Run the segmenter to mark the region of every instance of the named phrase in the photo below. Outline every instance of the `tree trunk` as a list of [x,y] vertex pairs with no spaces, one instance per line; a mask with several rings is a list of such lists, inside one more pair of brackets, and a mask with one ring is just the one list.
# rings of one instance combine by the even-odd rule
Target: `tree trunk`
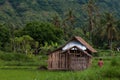
[[109,49],[113,50],[112,49],[112,39],[109,39],[108,41],[108,45]]

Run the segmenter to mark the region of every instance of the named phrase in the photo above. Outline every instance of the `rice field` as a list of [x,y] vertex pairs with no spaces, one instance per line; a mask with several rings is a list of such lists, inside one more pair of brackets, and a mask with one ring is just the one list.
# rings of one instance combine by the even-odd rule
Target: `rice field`
[[[29,69],[24,70],[16,69],[18,70],[13,69],[9,70],[11,69],[4,69],[0,70],[0,80],[99,80],[98,74],[93,73],[96,71],[91,71],[93,72],[89,71],[81,72],[65,71],[46,71],[32,70],[27,70]],[[93,79],[96,78],[98,79]],[[103,78],[102,80],[104,80]]]
[[92,62],[94,63],[92,67],[91,65],[91,68],[88,69],[83,71],[54,71],[42,70],[38,70],[38,69],[34,67],[30,68],[29,66],[11,66],[5,67],[0,69],[0,80],[120,80],[120,70],[118,64],[113,61],[114,62],[111,66],[111,62],[108,62],[106,59],[104,66],[101,68],[96,65],[96,63],[97,61]]
[[68,72],[60,71],[45,71],[29,70],[0,70],[0,80],[119,80],[120,78],[116,77],[106,77],[100,75],[102,74],[98,71],[99,72],[95,71],[91,71],[79,72],[74,72],[66,71]]
[[103,58],[104,64],[104,66],[102,68],[98,67],[97,63],[98,59],[97,57],[95,58],[94,58],[92,62],[92,66],[86,70],[82,71],[56,71],[42,70],[38,70],[39,65],[46,65],[45,62],[42,61],[41,60],[43,60],[44,59],[39,60],[39,61],[35,62],[27,62],[11,61],[6,61],[0,60],[0,80],[120,80],[120,67],[119,69],[120,63],[120,57],[105,57]]

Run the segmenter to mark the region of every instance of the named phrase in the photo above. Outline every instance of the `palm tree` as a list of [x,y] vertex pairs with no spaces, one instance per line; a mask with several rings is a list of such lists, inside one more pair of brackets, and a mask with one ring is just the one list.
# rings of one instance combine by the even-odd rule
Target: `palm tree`
[[108,41],[108,45],[109,49],[113,50],[112,49],[112,44],[113,40],[117,39],[117,35],[118,31],[117,33],[117,27],[115,23],[116,23],[116,21],[111,13],[105,13],[104,17],[103,15],[104,18],[103,23],[103,27],[101,29],[101,36],[107,39]]
[[59,18],[60,17],[56,15],[52,18],[54,19],[52,20],[54,25],[57,27],[60,27],[61,22]]
[[65,16],[65,19],[63,21],[63,26],[65,27],[69,26],[68,27],[74,28],[73,27],[75,23],[75,16],[72,9],[71,8]]
[[72,37],[72,32],[74,29],[75,20],[75,16],[72,9],[70,9],[65,16],[64,20],[63,18],[62,26],[64,31],[65,37],[66,41],[68,39],[66,38]]
[[94,31],[96,28],[99,22],[98,23],[99,18],[98,20],[99,14],[98,8],[95,1],[96,0],[88,0],[88,2],[85,6],[85,7],[87,11],[88,17],[88,21],[89,23],[88,24],[89,28],[88,26],[89,33],[89,37],[92,42],[92,37],[94,33]]

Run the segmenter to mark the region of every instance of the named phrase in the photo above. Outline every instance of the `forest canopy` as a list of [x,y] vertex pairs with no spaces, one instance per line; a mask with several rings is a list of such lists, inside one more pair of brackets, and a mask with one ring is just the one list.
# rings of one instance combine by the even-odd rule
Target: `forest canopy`
[[[58,1],[50,0],[52,1],[46,0],[47,1],[41,0],[34,0],[30,1],[18,0],[13,0],[15,1],[10,0],[4,1],[6,0],[1,0],[0,3],[0,7],[1,11],[0,16],[0,50],[6,51],[10,51],[26,53],[30,52],[35,53],[39,53],[43,49],[47,51],[56,48],[60,46],[66,41],[70,39],[71,37],[76,36],[80,36],[83,38],[90,44],[94,47],[98,49],[105,49],[116,50],[116,48],[120,46],[120,25],[119,27],[120,21],[119,16],[117,12],[116,12],[118,8],[115,6],[115,9],[111,8],[112,9],[107,8],[111,5],[116,5],[117,3],[119,8],[119,3],[116,2],[119,0],[112,1],[92,0],[86,0],[64,1],[62,0]],[[63,2],[67,4],[62,4]],[[110,4],[113,3],[115,4]],[[8,6],[10,7],[5,7]]]

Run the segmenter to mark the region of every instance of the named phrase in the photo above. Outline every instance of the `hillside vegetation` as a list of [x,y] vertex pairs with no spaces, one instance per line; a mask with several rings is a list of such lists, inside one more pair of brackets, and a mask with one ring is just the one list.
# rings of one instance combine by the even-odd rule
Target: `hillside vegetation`
[[[89,0],[0,0],[0,22],[5,23],[11,23],[15,26],[18,27],[22,27],[27,23],[31,21],[51,21],[51,18],[55,16],[56,15],[60,16],[60,18],[64,18],[66,14],[67,11],[71,9],[74,11],[76,18],[77,16],[77,21],[76,23],[80,25],[77,27],[81,27],[82,23],[79,22],[84,22],[86,17],[85,15],[84,6],[88,1]],[[113,12],[119,19],[120,17],[120,13],[119,15],[120,10],[119,7],[120,9],[120,4],[119,0],[96,0],[97,3],[96,3],[99,8],[99,11],[102,12]]]
[[5,51],[15,52],[28,54],[35,53],[33,54],[38,54],[39,52],[44,53],[46,53],[58,47],[74,36],[80,36],[84,39],[90,44],[94,47],[98,49],[107,49],[116,50],[120,45],[120,28],[119,9],[120,5],[119,0],[67,0],[30,0],[32,1],[26,0],[1,0],[0,3],[0,50]]

